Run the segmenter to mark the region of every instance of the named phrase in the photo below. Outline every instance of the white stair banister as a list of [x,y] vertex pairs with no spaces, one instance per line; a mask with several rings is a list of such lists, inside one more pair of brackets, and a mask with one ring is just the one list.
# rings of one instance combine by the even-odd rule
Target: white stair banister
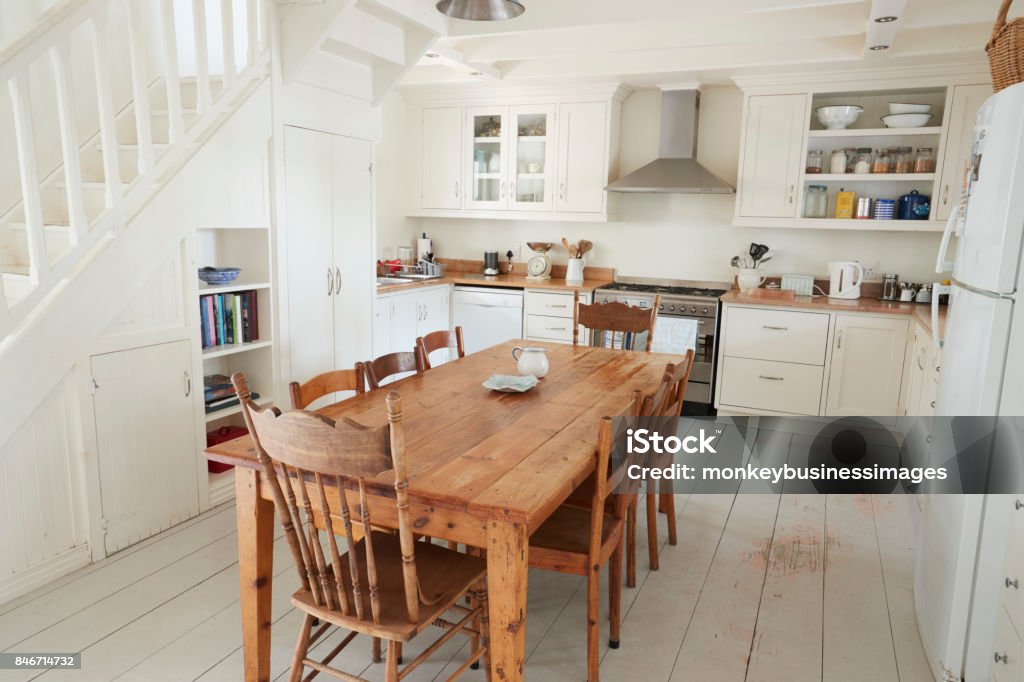
[[247,65],[251,65],[255,63],[257,55],[262,48],[260,43],[258,13],[258,0],[247,0],[246,10],[247,28]]
[[161,0],[160,5],[161,29],[163,41],[164,73],[166,84],[169,124],[169,140],[172,145],[184,138],[184,123],[181,100],[181,94],[173,0]]
[[134,113],[139,151],[137,161],[138,175],[143,176],[153,168],[154,156],[148,89],[147,61],[140,4],[135,0],[123,0],[129,18],[128,31],[134,105]]
[[234,84],[237,72],[235,57],[234,34],[233,0],[221,0],[222,46],[224,78],[223,89],[230,89]]
[[212,100],[209,75],[209,64],[207,26],[205,8],[206,0],[193,0],[192,5],[193,9],[194,39],[196,58],[196,77],[197,93],[196,104],[197,114],[201,116],[209,110]]
[[49,262],[45,246],[41,200],[41,194],[36,154],[32,112],[29,96],[28,75],[27,70],[15,75],[8,82],[14,117],[15,130],[20,179],[22,191],[24,219],[26,227],[30,283],[36,286],[47,281],[49,273]]
[[103,154],[105,197],[106,208],[111,209],[119,206],[123,193],[120,171],[114,106],[113,99],[108,47],[106,38],[107,24],[106,7],[90,19],[90,23],[95,70],[100,129],[100,138]]
[[74,247],[88,228],[87,218],[84,206],[82,179],[78,136],[75,121],[76,111],[70,67],[70,48],[65,42],[51,47],[51,59],[53,67],[56,92],[68,213],[70,229],[69,234],[70,247]]

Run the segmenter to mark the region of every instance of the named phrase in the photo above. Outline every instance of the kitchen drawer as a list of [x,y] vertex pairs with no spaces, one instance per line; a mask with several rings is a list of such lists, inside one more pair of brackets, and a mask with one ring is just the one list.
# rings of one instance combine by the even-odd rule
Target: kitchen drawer
[[[573,319],[574,313],[574,297],[572,293],[560,293],[527,291],[525,295],[525,306],[527,315],[538,315]],[[581,295],[581,301],[585,303],[585,299]]]
[[547,316],[528,314],[526,318],[526,337],[533,338],[547,339],[572,342],[572,315],[567,319],[563,317]]
[[724,405],[808,415],[818,415],[823,379],[823,366],[788,363],[732,357],[728,357],[723,360],[722,384],[719,388],[720,403]]
[[727,310],[724,337],[724,354],[728,356],[814,365],[824,365],[828,336],[829,315],[825,313],[814,313],[735,307],[729,306]]
[[995,660],[992,666],[992,681],[997,682],[1019,682],[1022,669],[1021,662],[1022,647],[1020,638],[1015,629],[1009,617],[1005,608],[1000,608],[995,638],[993,656]]
[[1004,569],[1005,575],[1002,586],[1004,588],[1003,603],[1012,621],[1017,628],[1024,629],[1024,495],[1008,497],[1008,504],[1012,506],[1011,517],[1011,528],[1008,543],[1007,559]]

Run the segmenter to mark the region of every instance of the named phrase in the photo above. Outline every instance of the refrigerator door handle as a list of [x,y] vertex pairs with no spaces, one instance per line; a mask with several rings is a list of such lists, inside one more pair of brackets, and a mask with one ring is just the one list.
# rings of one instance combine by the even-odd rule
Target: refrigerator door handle
[[936,273],[940,274],[952,271],[954,266],[953,262],[946,260],[950,239],[958,219],[960,210],[959,205],[951,213],[946,225],[938,252],[936,263]]
[[944,341],[941,328],[939,322],[939,297],[943,294],[949,294],[952,287],[951,285],[935,284],[933,286],[931,304],[931,324],[933,341],[936,349],[942,349],[944,345]]

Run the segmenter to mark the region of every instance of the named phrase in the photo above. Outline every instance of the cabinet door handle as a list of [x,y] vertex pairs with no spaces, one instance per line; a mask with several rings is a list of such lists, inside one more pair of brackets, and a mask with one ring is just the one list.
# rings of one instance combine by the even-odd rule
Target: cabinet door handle
[[918,358],[918,362],[917,362],[919,369],[924,370],[925,366],[925,351],[922,349],[919,353]]
[[1020,499],[1016,499],[1018,500],[1015,500],[1015,509],[1019,511],[1019,510],[1024,509],[1024,501],[1023,503]]
[[334,286],[332,269],[329,266],[327,269],[327,284],[328,282],[327,293],[329,297],[332,293]]
[[943,189],[942,204],[947,206],[948,201],[949,189],[949,185],[948,183],[944,185]]
[[1007,589],[1008,588],[1012,587],[1015,589],[1019,589],[1019,580],[1017,579],[1012,580],[1008,577],[1006,577],[1004,582]]
[[339,295],[342,284],[342,280],[340,272],[340,268],[336,267],[335,270],[335,274],[336,278],[335,283],[335,289],[334,293]]
[[788,330],[788,327],[783,326],[779,326],[763,325],[763,329],[770,330],[775,330],[784,331]]
[[934,409],[936,406],[936,400],[935,402],[934,400],[930,402],[930,407]]
[[1008,663],[1008,658],[1006,654],[1001,654],[995,651],[994,658],[995,663],[1001,663],[1005,664]]
[[184,394],[185,397],[189,397],[191,393],[192,387],[191,375],[189,371],[185,371],[184,374],[185,389]]
[[788,203],[794,203],[795,191],[795,185],[790,185],[788,192]]
[[506,185],[503,181],[500,185],[500,198],[503,199],[505,198],[505,193]]
[[837,335],[837,350],[842,348],[842,338],[843,332],[844,331],[840,330]]
[[759,375],[760,380],[761,379],[773,381],[784,381],[784,377],[779,377],[763,375]]
[[512,182],[509,185],[509,194],[510,198],[514,198],[515,196],[515,184],[516,183]]
[[459,183],[457,180],[454,184],[454,194],[456,198],[459,196]]

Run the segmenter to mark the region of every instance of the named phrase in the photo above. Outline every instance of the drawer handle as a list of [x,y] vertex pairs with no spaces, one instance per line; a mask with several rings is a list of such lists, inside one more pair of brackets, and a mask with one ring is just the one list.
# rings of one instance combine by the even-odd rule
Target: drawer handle
[[763,329],[769,330],[788,331],[788,327],[783,326],[779,326],[763,325]]
[[546,327],[545,329],[549,331],[566,331],[568,330],[564,327]]
[[933,436],[932,434],[928,434],[925,439],[928,444],[932,443]]
[[1008,658],[1006,654],[1000,654],[999,652],[995,652],[994,657],[994,662],[999,663],[1008,664]]
[[1018,510],[1024,509],[1024,501],[1023,503],[1020,499],[1016,499],[1018,500],[1015,500],[1015,509]]
[[545,304],[545,307],[554,308],[561,308],[563,309],[569,307],[565,304],[552,304],[548,303],[550,304]]
[[773,381],[784,381],[784,377],[778,377],[763,375],[759,375],[760,380],[761,379]]
[[936,400],[935,402],[934,400],[930,402],[930,406],[931,408],[935,408],[936,406]]
[[1019,589],[1019,580],[1017,579],[1012,580],[1007,576],[1005,579],[1005,585],[1008,590],[1011,586],[1015,589]]

